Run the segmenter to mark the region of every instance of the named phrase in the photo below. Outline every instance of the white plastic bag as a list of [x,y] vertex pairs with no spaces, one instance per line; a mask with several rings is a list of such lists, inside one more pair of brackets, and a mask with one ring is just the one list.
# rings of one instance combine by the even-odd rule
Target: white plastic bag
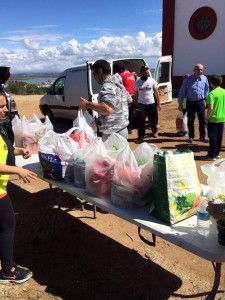
[[15,139],[15,147],[23,147],[22,134],[21,120],[16,114],[12,121],[12,128],[14,133]]
[[148,144],[145,142],[141,144],[134,151],[134,155],[138,164],[140,171],[140,177],[141,179],[140,184],[142,188],[142,193],[146,192],[147,191],[151,188],[152,184],[153,166],[154,156],[157,151],[157,146],[153,144]]
[[125,147],[118,155],[115,162],[114,173],[111,194],[111,199],[112,203],[122,207],[129,208],[139,207],[144,205],[149,202],[150,202],[150,198],[143,189],[142,183],[141,172],[141,168],[139,167],[133,152],[129,147]]
[[38,142],[41,136],[48,130],[53,130],[53,126],[48,117],[46,115],[45,122],[43,123],[41,122],[38,117],[34,114],[33,113],[33,118],[29,120],[24,116],[22,117],[21,124],[22,139],[23,143],[23,147],[26,148],[30,149],[33,153],[38,153]]
[[185,132],[189,131],[188,130],[188,126],[187,122],[188,120],[187,115],[187,111],[184,116],[183,114],[183,116],[182,131]]
[[179,111],[176,117],[176,130],[179,131],[183,131],[183,112]]
[[43,170],[43,176],[49,179],[60,180],[64,180],[67,182],[74,182],[74,160],[73,162],[74,151],[78,148],[77,144],[74,140],[69,137],[67,133],[61,134],[56,133],[52,130],[48,130],[40,139],[38,144],[39,148],[39,157]]
[[110,197],[114,167],[115,160],[114,160],[108,156],[102,139],[96,138],[95,140],[85,147],[84,152],[84,160],[86,164],[85,171],[86,190],[91,194],[101,199]]
[[108,154],[111,158],[116,158],[120,151],[121,151],[125,148],[123,147],[129,147],[129,143],[128,142],[125,138],[120,135],[116,133],[112,133],[109,137],[104,143]]
[[207,181],[207,183],[210,188],[210,189],[207,193],[207,195],[209,198],[213,198],[214,197],[218,194],[225,194],[225,159],[219,159],[214,162],[210,164],[206,164],[201,166],[201,169],[204,174],[208,176]]
[[97,130],[97,129],[94,118],[86,111],[86,112],[81,111],[83,110],[79,110],[78,113],[77,117],[73,122],[73,126],[78,128],[80,131],[84,131],[86,133],[91,136],[96,136]]

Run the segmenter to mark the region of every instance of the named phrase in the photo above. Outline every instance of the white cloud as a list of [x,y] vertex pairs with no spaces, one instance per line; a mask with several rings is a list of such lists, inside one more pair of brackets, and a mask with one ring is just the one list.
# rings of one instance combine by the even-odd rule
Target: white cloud
[[39,43],[35,42],[32,43],[28,38],[25,38],[23,41],[24,47],[29,50],[36,50],[40,48],[40,47]]
[[[122,36],[103,36],[98,39],[83,44],[75,39],[61,42],[58,46],[54,44],[56,40],[60,40],[64,36],[60,35],[54,35],[47,34],[43,35],[22,33],[19,36],[14,33],[10,37],[11,41],[17,42],[17,46],[22,45],[23,48],[17,48],[9,51],[5,47],[0,49],[0,64],[11,67],[11,73],[22,72],[44,72],[55,71],[60,72],[69,67],[79,64],[81,64],[88,60],[95,60],[101,58],[109,59],[111,58],[138,57],[153,58],[161,55],[161,49],[162,33],[160,32],[153,36],[148,36],[145,32],[140,32],[135,36],[128,35]],[[45,43],[49,37],[49,43]],[[53,46],[46,46],[51,43]]]

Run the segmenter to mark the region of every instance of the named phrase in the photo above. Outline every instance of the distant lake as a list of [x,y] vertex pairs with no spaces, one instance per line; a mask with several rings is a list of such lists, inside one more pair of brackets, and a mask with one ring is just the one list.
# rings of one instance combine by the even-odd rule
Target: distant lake
[[22,81],[30,84],[34,84],[39,85],[52,83],[54,82],[56,78],[54,77],[39,77],[35,78],[36,77],[29,79],[24,79],[26,78],[22,79],[16,81]]

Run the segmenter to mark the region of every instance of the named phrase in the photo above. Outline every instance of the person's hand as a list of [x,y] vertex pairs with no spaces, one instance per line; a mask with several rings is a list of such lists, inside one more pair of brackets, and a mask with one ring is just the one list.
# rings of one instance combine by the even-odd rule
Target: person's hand
[[161,104],[159,104],[157,105],[159,112],[161,109]]
[[81,110],[85,112],[88,108],[88,103],[90,102],[85,99],[81,97],[80,100],[81,100],[80,104],[80,108],[83,109]]
[[37,174],[32,171],[25,169],[19,167],[18,170],[18,172],[17,172],[20,178],[26,183],[30,183],[30,179],[36,179],[37,175]]
[[208,206],[206,209],[209,213],[210,215],[216,219],[225,219],[225,213],[224,215],[223,210],[224,204],[215,204],[211,202],[210,203],[209,201]]
[[182,112],[183,112],[183,108],[182,105],[178,105],[178,110]]
[[28,149],[22,148],[22,155],[24,159],[29,159],[27,158],[31,157],[32,153],[32,151]]

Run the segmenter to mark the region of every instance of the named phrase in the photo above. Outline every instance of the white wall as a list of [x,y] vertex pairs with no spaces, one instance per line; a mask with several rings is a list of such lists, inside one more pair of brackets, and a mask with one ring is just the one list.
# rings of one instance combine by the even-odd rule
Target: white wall
[[[205,75],[218,74],[225,74],[225,0],[176,0],[175,11],[174,47],[173,54],[173,76],[181,76],[187,73],[193,73],[193,68],[196,63],[202,63],[205,69],[204,72]],[[217,24],[215,29],[211,35],[207,38],[202,40],[197,40],[192,37],[189,32],[189,21],[193,13],[198,9],[204,6],[212,7],[217,15]]]

